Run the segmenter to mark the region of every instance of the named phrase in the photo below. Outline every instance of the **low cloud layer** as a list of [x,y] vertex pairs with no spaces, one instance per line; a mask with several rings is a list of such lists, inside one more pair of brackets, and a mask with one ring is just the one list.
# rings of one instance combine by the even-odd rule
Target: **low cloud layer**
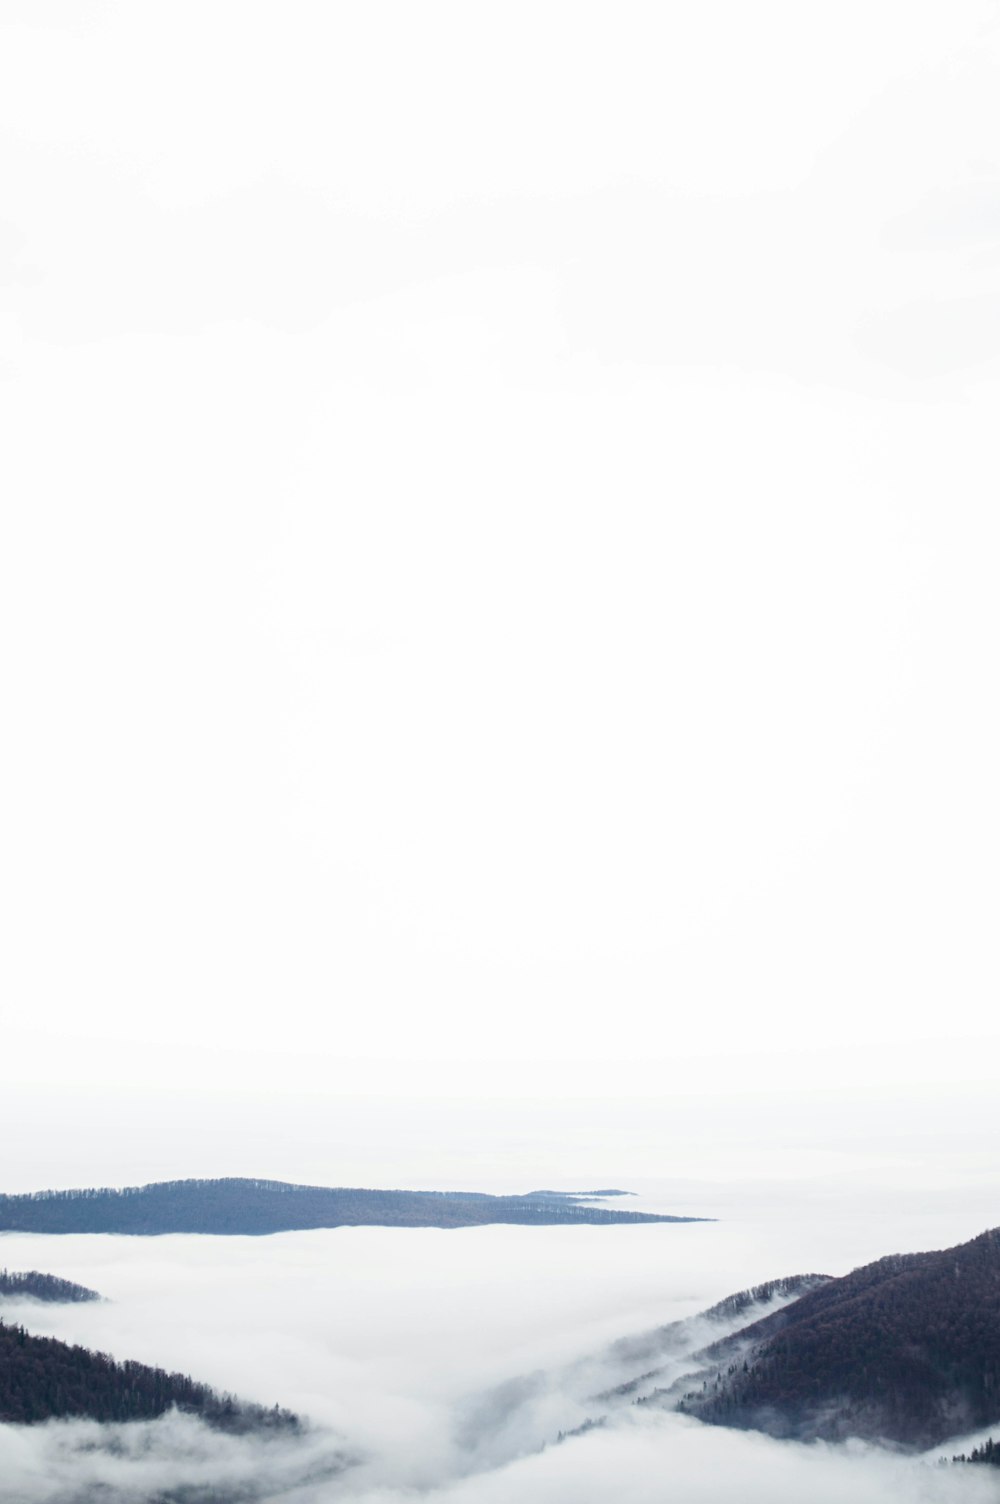
[[[113,1504],[166,1500],[311,1504],[344,1497],[361,1504],[394,1504],[419,1492],[440,1504],[563,1504],[627,1495],[631,1501],[662,1500],[665,1490],[691,1504],[735,1495],[754,1504],[800,1504],[801,1499],[876,1504],[904,1498],[933,1504],[994,1499],[993,1475],[860,1447],[803,1446],[715,1428],[669,1413],[600,1401],[604,1391],[660,1361],[668,1383],[701,1337],[694,1315],[736,1289],[765,1279],[814,1269],[836,1274],[882,1253],[948,1244],[981,1230],[971,1214],[940,1207],[916,1227],[911,1199],[900,1191],[836,1196],[819,1184],[733,1200],[717,1187],[689,1187],[718,1223],[599,1228],[345,1229],[262,1238],[3,1237],[3,1261],[82,1279],[109,1298],[101,1304],[62,1308],[7,1302],[4,1317],[94,1348],[183,1371],[264,1404],[279,1402],[300,1411],[309,1423],[302,1437],[221,1437],[187,1416],[116,1427],[62,1421],[32,1428],[0,1427],[0,1474],[17,1504],[80,1504],[98,1495]],[[633,1341],[677,1320],[690,1323],[657,1351]],[[607,1424],[561,1441],[560,1435],[604,1416]],[[635,1204],[662,1206],[667,1189]]]
[[351,1462],[326,1433],[280,1440],[220,1435],[194,1418],[173,1412],[153,1422],[107,1425],[84,1421],[53,1421],[37,1427],[0,1427],[0,1469],[7,1498],[22,1504],[75,1504],[99,1498],[111,1504],[147,1504],[154,1500],[184,1500],[186,1504],[223,1504],[229,1500],[283,1500],[328,1497],[322,1492]]
[[[631,1412],[611,1425],[496,1468],[455,1479],[444,1477],[421,1492],[428,1504],[508,1504],[513,1497],[527,1504],[605,1504],[609,1498],[626,1497],[635,1504],[661,1504],[666,1493],[689,1504],[713,1504],[732,1496],[752,1504],[842,1504],[848,1497],[856,1504],[996,1504],[996,1480],[988,1470],[955,1468],[932,1459],[900,1457],[873,1447],[779,1442],[758,1435],[706,1427],[675,1415]],[[185,1504],[321,1504],[344,1497],[354,1504],[396,1504],[413,1497],[412,1486],[379,1478],[378,1464],[354,1465],[325,1432],[293,1441],[221,1437],[192,1418],[172,1414],[154,1422],[108,1427],[85,1422],[52,1422],[37,1428],[0,1427],[0,1464],[8,1497],[22,1504],[83,1504],[99,1496],[107,1504],[148,1504],[183,1500]]]

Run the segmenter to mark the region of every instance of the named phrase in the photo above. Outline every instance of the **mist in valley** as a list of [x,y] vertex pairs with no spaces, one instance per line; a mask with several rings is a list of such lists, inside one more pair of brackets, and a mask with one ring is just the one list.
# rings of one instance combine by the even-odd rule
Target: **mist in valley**
[[[934,1206],[917,1184],[849,1187],[820,1181],[741,1187],[688,1183],[689,1210],[719,1216],[718,1222],[644,1226],[438,1229],[348,1228],[261,1237],[3,1236],[3,1258],[10,1267],[44,1267],[100,1290],[104,1302],[66,1307],[7,1301],[3,1317],[99,1350],[186,1372],[260,1404],[289,1406],[307,1423],[301,1436],[221,1436],[187,1415],[105,1429],[87,1421],[0,1428],[0,1463],[13,1498],[34,1504],[89,1500],[102,1487],[110,1500],[227,1498],[308,1504],[344,1497],[372,1504],[424,1494],[454,1501],[603,1499],[623,1488],[638,1501],[676,1491],[686,1499],[836,1500],[975,1500],[996,1498],[990,1470],[938,1467],[935,1456],[969,1449],[968,1439],[918,1458],[859,1443],[805,1445],[712,1427],[608,1392],[654,1367],[659,1373],[646,1392],[689,1371],[688,1357],[723,1328],[708,1329],[697,1314],[746,1285],[810,1271],[837,1275],[887,1252],[913,1251],[918,1225],[927,1247],[947,1245],[982,1230],[974,1207]],[[677,1205],[677,1186],[645,1186],[634,1207],[651,1211]]]

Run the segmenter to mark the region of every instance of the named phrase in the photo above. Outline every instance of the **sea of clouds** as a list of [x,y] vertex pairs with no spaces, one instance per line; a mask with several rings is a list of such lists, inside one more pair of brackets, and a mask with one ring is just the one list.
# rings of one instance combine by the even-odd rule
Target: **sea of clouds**
[[[46,1269],[98,1288],[106,1301],[65,1308],[8,1301],[3,1317],[93,1348],[184,1372],[250,1399],[293,1408],[309,1421],[301,1436],[231,1437],[176,1414],[148,1423],[102,1427],[86,1421],[0,1428],[0,1475],[10,1504],[133,1504],[160,1499],[196,1504],[242,1499],[277,1504],[314,1504],[338,1498],[385,1504],[419,1495],[458,1504],[645,1499],[798,1501],[995,1500],[993,1473],[938,1466],[936,1456],[908,1457],[866,1446],[801,1445],[707,1426],[669,1412],[597,1402],[600,1392],[638,1370],[614,1343],[686,1320],[736,1289],[773,1277],[814,1270],[835,1274],[887,1252],[946,1245],[982,1230],[989,1189],[929,1204],[917,1186],[851,1188],[833,1181],[756,1187],[742,1193],[721,1185],[651,1188],[631,1205],[717,1216],[713,1222],[609,1227],[426,1229],[350,1228],[253,1238],[5,1235],[0,1260],[10,1267]],[[607,1413],[607,1424],[575,1437],[564,1434]]]

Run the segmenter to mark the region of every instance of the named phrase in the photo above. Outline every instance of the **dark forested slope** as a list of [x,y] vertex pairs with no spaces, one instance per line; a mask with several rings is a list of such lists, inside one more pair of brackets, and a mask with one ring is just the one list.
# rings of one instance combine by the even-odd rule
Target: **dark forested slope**
[[693,1355],[711,1339],[713,1327],[720,1337],[727,1336],[739,1325],[783,1306],[830,1280],[829,1276],[814,1272],[770,1281],[739,1291],[692,1317],[682,1318],[648,1332],[619,1339],[607,1351],[607,1358],[626,1366],[654,1363],[658,1366],[630,1373],[620,1385],[597,1397],[607,1399],[619,1395],[638,1396],[644,1392],[661,1397],[663,1392],[653,1381],[660,1380],[666,1370],[658,1360],[674,1360],[683,1355]]
[[704,1219],[656,1215],[598,1207],[591,1200],[593,1192],[577,1197],[548,1191],[512,1197],[466,1192],[432,1192],[314,1187],[274,1181],[231,1179],[173,1181],[120,1189],[49,1191],[17,1195],[0,1195],[0,1231],[25,1231],[48,1234],[85,1232],[148,1235],[173,1233],[254,1234],[354,1225],[457,1227],[501,1223],[540,1225],[684,1222]]
[[700,1376],[704,1388],[686,1393],[680,1407],[707,1422],[763,1430],[773,1435],[833,1439],[860,1435],[923,1448],[1000,1421],[1000,1228],[951,1249],[929,1253],[890,1256],[826,1284],[702,1353],[712,1368]]
[[123,1421],[154,1418],[175,1407],[196,1414],[215,1428],[231,1431],[298,1428],[298,1419],[288,1411],[243,1404],[181,1374],[173,1374],[135,1362],[116,1362],[109,1356],[51,1338],[29,1335],[22,1326],[0,1324],[0,1422],[33,1423],[56,1417],[84,1417],[102,1421]]
[[0,1270],[0,1298],[24,1298],[53,1303],[76,1303],[101,1300],[99,1293],[76,1283],[34,1270],[21,1272],[9,1271],[5,1268]]

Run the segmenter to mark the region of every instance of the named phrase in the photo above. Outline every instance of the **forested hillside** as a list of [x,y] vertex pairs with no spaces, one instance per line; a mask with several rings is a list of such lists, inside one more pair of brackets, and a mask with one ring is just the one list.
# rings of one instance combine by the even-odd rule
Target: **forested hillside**
[[517,1196],[497,1196],[468,1192],[438,1192],[314,1187],[274,1181],[232,1178],[165,1182],[130,1188],[52,1191],[0,1196],[0,1230],[55,1234],[85,1232],[148,1235],[175,1233],[253,1234],[354,1225],[459,1227],[496,1223],[539,1225],[684,1222],[702,1219],[606,1209],[593,1204],[594,1191],[577,1197],[549,1191]]
[[991,1230],[967,1243],[943,1251],[885,1258],[826,1284],[701,1354],[713,1367],[700,1376],[704,1388],[686,1393],[679,1407],[707,1422],[764,1430],[775,1436],[836,1439],[854,1435],[928,1448],[955,1434],[981,1429],[1000,1421],[1000,1230]]
[[116,1362],[109,1356],[51,1338],[29,1335],[22,1326],[0,1323],[0,1422],[33,1423],[56,1417],[85,1417],[101,1421],[122,1421],[155,1418],[174,1406],[197,1415],[216,1428],[240,1433],[261,1428],[296,1429],[300,1423],[291,1412],[240,1403],[232,1395],[222,1395],[182,1374],[173,1374],[135,1362]]
[[34,1270],[18,1272],[1,1269],[0,1274],[0,1298],[26,1298],[53,1303],[76,1303],[93,1301],[101,1299],[99,1293],[76,1283]]

